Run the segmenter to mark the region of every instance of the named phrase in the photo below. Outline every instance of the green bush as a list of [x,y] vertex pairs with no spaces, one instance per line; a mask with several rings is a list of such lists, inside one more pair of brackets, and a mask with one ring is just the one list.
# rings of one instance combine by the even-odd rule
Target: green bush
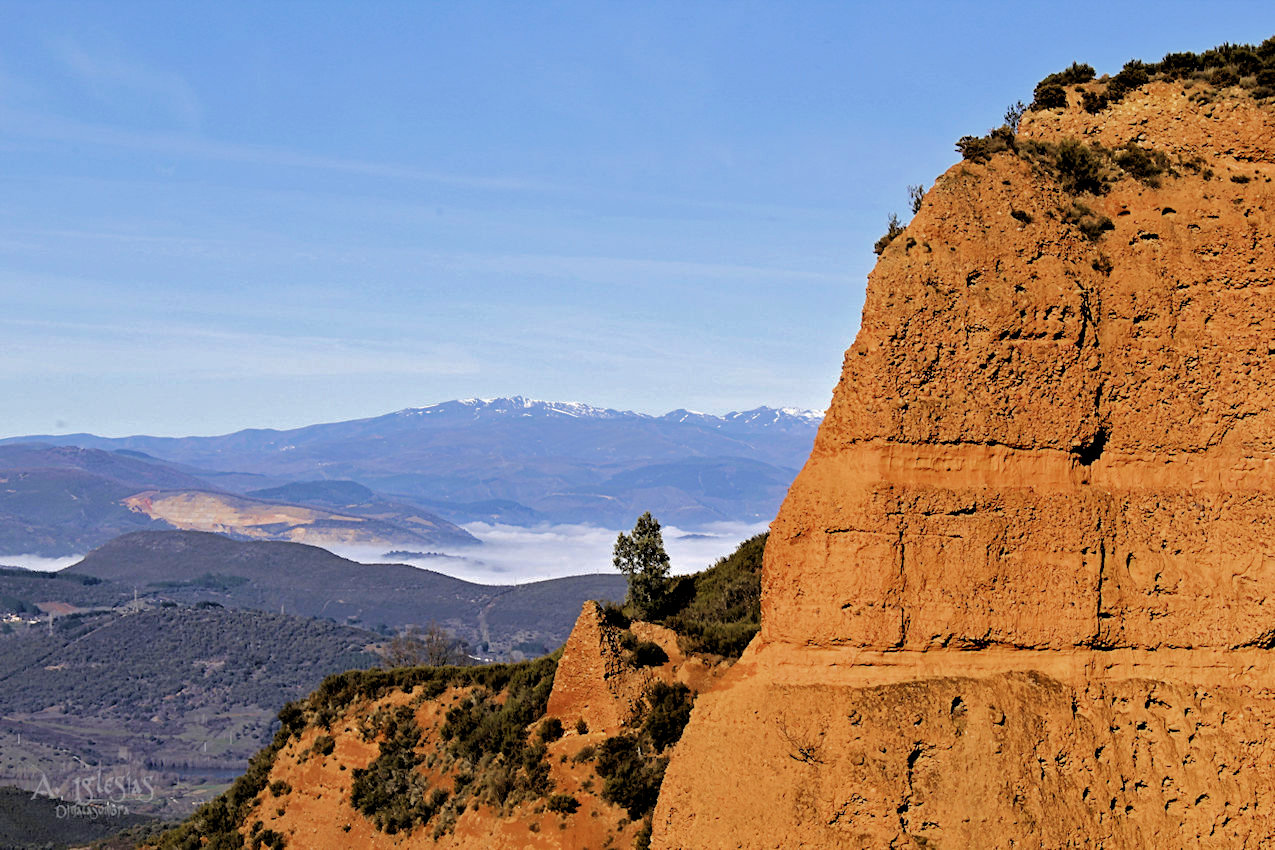
[[545,807],[550,811],[565,815],[573,814],[579,809],[579,802],[577,798],[571,795],[565,794],[556,794],[549,797]]
[[1240,81],[1240,77],[1234,68],[1227,67],[1216,69],[1211,76],[1210,82],[1217,88],[1223,88],[1238,85]]
[[1084,91],[1082,94],[1082,106],[1087,113],[1096,114],[1101,112],[1106,109],[1109,104],[1108,99],[1105,94],[1101,94],[1090,91]]
[[1073,203],[1064,213],[1063,217],[1065,221],[1076,226],[1090,241],[1097,241],[1107,231],[1114,229],[1114,224],[1110,218],[1093,212],[1089,207],[1080,203]]
[[1159,177],[1171,169],[1168,156],[1162,152],[1144,148],[1133,142],[1130,142],[1113,152],[1113,158],[1118,166],[1136,179],[1153,187],[1159,186]]
[[892,212],[888,219],[887,231],[874,245],[874,253],[880,255],[891,242],[900,234],[904,231],[904,227],[901,225],[897,215]]
[[1067,138],[1058,144],[1055,164],[1065,190],[1074,194],[1086,192],[1101,194],[1104,190],[1103,170],[1101,156],[1092,148],[1072,138]]
[[1113,103],[1120,101],[1130,91],[1134,90],[1150,81],[1148,66],[1138,60],[1131,60],[1109,81],[1105,94],[1108,100]]
[[1066,90],[1060,85],[1045,85],[1037,88],[1032,106],[1033,110],[1044,110],[1062,108],[1066,108],[1068,104]]
[[1013,133],[1017,133],[1021,119],[1027,110],[1027,106],[1020,100],[1008,106],[1004,114],[1004,118],[1005,126]]
[[599,749],[596,767],[598,775],[604,780],[601,794],[604,800],[624,808],[631,819],[636,820],[654,810],[667,762],[664,758],[652,756],[644,757],[639,750],[638,740],[634,736],[622,734],[605,740]]
[[1085,63],[1073,62],[1070,66],[1062,71],[1048,75],[1037,84],[1037,92],[1041,87],[1051,85],[1068,86],[1086,83],[1094,79],[1096,75],[1096,71],[1092,66]]
[[286,845],[284,836],[276,831],[269,829],[265,829],[254,835],[252,843],[252,848],[270,848],[270,850],[283,850]]
[[965,136],[958,140],[956,147],[963,159],[979,163],[987,162],[995,153],[1015,150],[1016,140],[1014,133],[1007,125],[992,131],[985,137]]
[[424,758],[415,751],[422,738],[411,707],[399,706],[389,720],[386,738],[381,742],[379,755],[368,767],[354,770],[351,797],[353,807],[369,818],[378,829],[389,834],[410,830],[416,825],[428,822],[434,813],[427,803],[428,783],[417,770]]
[[669,591],[668,615],[659,622],[678,633],[682,648],[687,651],[709,653],[726,657],[738,657],[760,627],[761,571],[767,535],[761,534],[742,542],[732,554],[719,560],[710,568],[700,573],[676,578]]
[[650,641],[641,641],[634,646],[630,655],[631,662],[638,668],[660,666],[668,662],[669,658],[665,651],[657,643]]
[[646,696],[649,707],[642,728],[643,734],[647,736],[657,750],[661,752],[679,740],[690,717],[693,701],[690,690],[685,684],[679,683],[672,685],[657,680],[649,689]]
[[331,755],[335,747],[335,739],[330,735],[325,734],[317,737],[314,742],[312,748],[314,752],[322,756]]
[[631,618],[627,615],[622,607],[612,603],[607,603],[601,606],[601,621],[604,625],[611,626],[623,629],[627,629],[631,624]]
[[564,728],[560,719],[556,717],[550,717],[543,721],[540,725],[538,732],[538,736],[541,742],[546,743],[558,740],[564,735]]

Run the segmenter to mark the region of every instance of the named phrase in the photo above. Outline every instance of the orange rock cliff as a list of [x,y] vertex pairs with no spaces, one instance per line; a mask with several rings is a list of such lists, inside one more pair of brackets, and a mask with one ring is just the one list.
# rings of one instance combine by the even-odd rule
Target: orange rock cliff
[[[1082,89],[1103,90],[1103,82],[1066,87],[1066,106],[1027,112],[1017,132],[944,173],[871,273],[861,325],[814,448],[774,522],[765,555],[762,632],[720,684],[700,697],[666,774],[654,820],[653,847],[1275,847],[1275,411],[1275,108],[1238,87],[1152,79],[1096,113],[1082,107]],[[1090,171],[1076,181],[1076,148]]]

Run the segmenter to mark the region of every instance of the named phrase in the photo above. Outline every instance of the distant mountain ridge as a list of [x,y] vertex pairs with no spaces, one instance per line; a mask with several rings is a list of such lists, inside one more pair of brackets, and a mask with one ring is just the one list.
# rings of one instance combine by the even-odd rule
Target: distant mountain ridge
[[285,430],[251,429],[220,436],[103,438],[88,434],[19,438],[0,441],[34,440],[108,450],[137,452],[216,477],[220,489],[256,493],[295,483],[348,480],[385,495],[386,499],[420,505],[453,522],[576,523],[626,528],[641,511],[652,510],[666,523],[692,528],[723,521],[752,522],[769,520],[808,454],[823,414],[807,410],[764,407],[717,416],[680,408],[658,416],[575,403],[512,397],[447,401],[373,417]]
[[186,529],[216,531],[247,538],[293,540],[327,545],[362,544],[381,546],[466,546],[479,542],[462,529],[418,506],[398,503],[353,484],[345,492],[360,497],[319,506],[280,497],[248,498],[213,487],[206,479],[227,481],[233,478],[260,484],[260,477],[209,475],[132,450],[107,450],[35,443],[0,444],[0,554],[56,556],[83,553],[121,534],[141,530]]

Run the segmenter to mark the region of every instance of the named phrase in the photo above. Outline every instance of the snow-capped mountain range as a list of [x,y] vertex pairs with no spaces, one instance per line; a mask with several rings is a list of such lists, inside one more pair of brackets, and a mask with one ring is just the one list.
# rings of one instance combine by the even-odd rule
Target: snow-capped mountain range
[[592,406],[581,402],[561,402],[532,399],[521,396],[491,398],[472,398],[435,403],[418,408],[408,408],[398,411],[394,415],[406,417],[441,416],[469,416],[475,419],[488,415],[547,416],[562,416],[580,419],[609,419],[630,418],[653,419],[678,422],[696,421],[701,423],[722,425],[734,422],[746,422],[764,427],[768,425],[785,424],[790,421],[817,425],[823,418],[823,412],[790,407],[774,408],[763,406],[748,411],[732,412],[718,416],[680,408],[659,416]]
[[35,442],[137,452],[190,468],[223,489],[244,492],[296,482],[353,481],[396,500],[413,502],[454,522],[481,520],[526,524],[566,522],[625,527],[641,512],[649,509],[666,522],[690,528],[718,521],[770,520],[810,449],[823,414],[808,410],[762,407],[718,416],[682,409],[659,415],[513,396],[506,398],[452,400],[373,417],[286,430],[251,429],[220,436],[171,438],[141,436],[112,439],[86,434],[16,438],[0,442]]

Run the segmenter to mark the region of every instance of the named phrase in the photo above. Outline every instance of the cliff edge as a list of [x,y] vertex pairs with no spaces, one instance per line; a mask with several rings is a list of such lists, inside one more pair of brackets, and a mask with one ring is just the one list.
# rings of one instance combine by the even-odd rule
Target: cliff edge
[[761,633],[717,688],[701,696],[668,768],[654,822],[654,847],[1103,847],[1266,846],[1275,841],[1275,781],[1270,773],[1275,725],[1275,420],[1268,403],[1275,380],[1275,131],[1275,42],[1173,57],[1097,81],[1079,65],[1044,82],[1021,124],[960,141],[964,159],[939,178],[906,228],[885,241],[869,282],[862,322],[811,455],[774,521],[765,554]]

